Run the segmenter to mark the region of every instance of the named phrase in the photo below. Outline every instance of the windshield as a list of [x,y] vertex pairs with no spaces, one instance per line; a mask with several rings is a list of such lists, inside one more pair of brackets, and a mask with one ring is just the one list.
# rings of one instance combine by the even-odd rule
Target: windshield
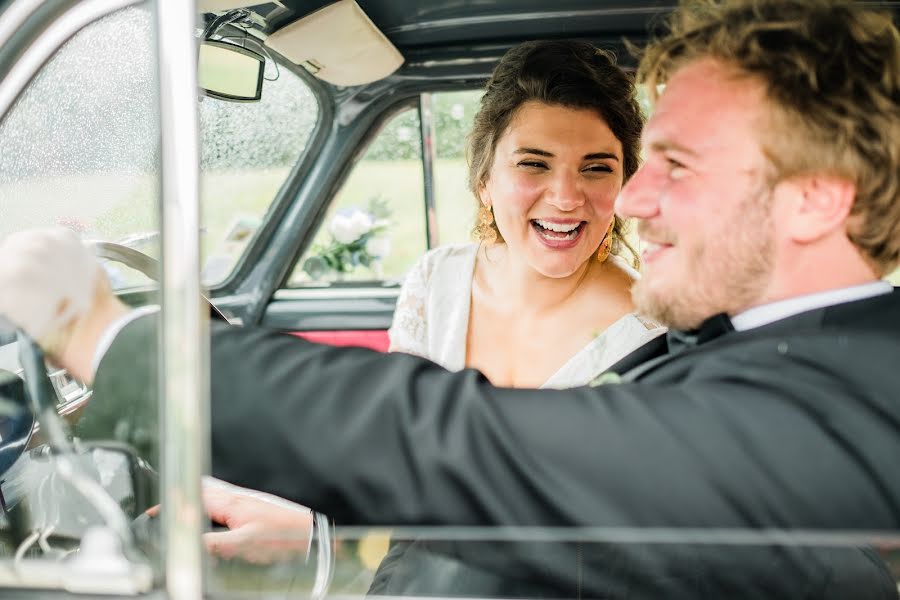
[[[126,9],[105,18],[78,33],[48,63],[0,125],[5,150],[0,155],[0,236],[24,228],[58,224],[78,232],[84,239],[118,243],[157,259],[158,255],[159,141],[160,136],[156,87],[157,67],[152,48],[153,14],[144,9]],[[302,157],[319,117],[318,104],[305,80],[292,70],[267,59],[262,101],[253,103],[236,103],[198,96],[201,137],[201,171],[203,280],[210,287],[227,278],[253,239],[293,165]],[[149,283],[147,276],[123,264],[106,265],[115,287],[121,289]]]

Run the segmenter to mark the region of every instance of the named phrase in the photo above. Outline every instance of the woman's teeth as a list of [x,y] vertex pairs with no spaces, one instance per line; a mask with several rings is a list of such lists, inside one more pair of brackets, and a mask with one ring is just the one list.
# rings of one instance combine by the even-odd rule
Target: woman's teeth
[[557,239],[570,240],[576,238],[585,222],[557,223],[551,222],[535,218],[532,222],[537,232],[541,235],[550,239]]

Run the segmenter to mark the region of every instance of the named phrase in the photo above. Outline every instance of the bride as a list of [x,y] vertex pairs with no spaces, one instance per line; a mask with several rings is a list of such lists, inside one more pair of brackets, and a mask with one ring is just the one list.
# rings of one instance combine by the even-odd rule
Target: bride
[[[620,254],[625,250],[637,257],[623,237],[624,223],[614,215],[615,200],[624,183],[637,170],[642,119],[632,81],[607,54],[582,41],[536,41],[515,46],[500,61],[488,83],[468,141],[469,187],[479,204],[474,244],[440,246],[424,255],[406,276],[390,331],[390,350],[420,355],[453,370],[477,368],[495,385],[518,387],[573,387],[587,384],[621,358],[664,331],[657,324],[634,313],[630,289],[638,274]],[[422,539],[393,539],[368,592],[373,595],[426,595],[500,597],[549,596],[555,592],[526,581],[508,581],[458,559],[459,544]],[[479,545],[479,552],[503,552],[503,546]]]
[[620,358],[663,331],[658,326],[634,313],[629,290],[638,274],[619,253],[632,250],[622,236],[624,223],[614,215],[614,202],[622,186],[637,168],[642,119],[630,78],[605,53],[582,41],[537,41],[516,46],[503,57],[489,81],[468,140],[469,186],[480,205],[475,233],[480,243],[442,246],[427,253],[407,274],[390,331],[391,350],[424,356],[449,369],[477,368],[496,385],[519,387],[570,387],[587,384]]

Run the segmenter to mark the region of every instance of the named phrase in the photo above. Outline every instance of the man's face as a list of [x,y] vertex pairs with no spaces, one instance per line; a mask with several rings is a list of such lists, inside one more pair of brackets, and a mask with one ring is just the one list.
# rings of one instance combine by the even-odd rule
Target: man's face
[[645,163],[625,186],[617,202],[617,213],[639,219],[638,232],[644,243],[642,279],[632,289],[637,309],[673,328],[693,329],[707,318],[721,312],[734,314],[758,303],[770,281],[774,265],[773,226],[771,215],[771,186],[766,176],[768,164],[758,140],[765,104],[763,84],[751,78],[739,78],[716,61],[705,60],[688,63],[671,77],[643,133]]

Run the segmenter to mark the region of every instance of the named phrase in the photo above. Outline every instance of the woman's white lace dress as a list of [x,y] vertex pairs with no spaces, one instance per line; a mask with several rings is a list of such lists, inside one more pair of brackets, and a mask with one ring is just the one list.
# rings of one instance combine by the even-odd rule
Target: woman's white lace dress
[[[389,333],[391,351],[409,353],[427,358],[450,370],[461,370],[464,366],[473,276],[478,248],[477,244],[444,245],[428,252],[412,267],[405,279]],[[633,350],[666,330],[655,323],[630,313],[617,320],[568,361],[540,387],[563,388],[585,385]],[[611,255],[610,260],[635,278],[640,276],[624,260]]]

